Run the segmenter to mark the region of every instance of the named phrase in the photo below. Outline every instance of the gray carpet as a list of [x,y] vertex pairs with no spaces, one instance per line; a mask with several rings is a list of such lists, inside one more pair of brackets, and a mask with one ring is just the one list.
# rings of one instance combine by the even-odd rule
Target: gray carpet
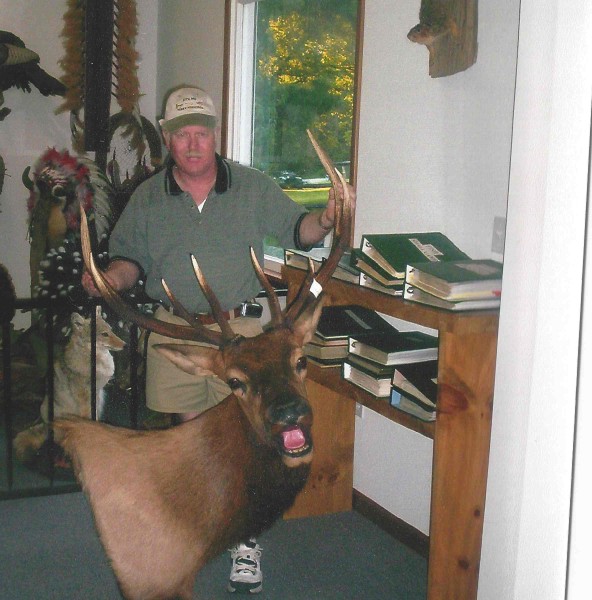
[[[413,600],[426,598],[426,561],[354,511],[340,514],[279,522],[259,540],[263,550],[264,590],[254,598],[261,600]],[[114,578],[95,532],[89,508],[81,492],[54,496],[0,501],[0,600],[116,600],[120,597]],[[204,600],[230,599],[237,596],[228,594],[225,589],[229,568],[229,556],[222,555],[199,573],[195,589],[195,597]]]

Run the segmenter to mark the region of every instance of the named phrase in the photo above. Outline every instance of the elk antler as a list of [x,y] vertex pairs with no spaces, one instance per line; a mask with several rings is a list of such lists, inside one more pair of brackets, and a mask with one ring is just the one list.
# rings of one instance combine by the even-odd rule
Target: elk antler
[[[309,130],[306,130],[318,156],[332,183],[335,197],[335,223],[333,239],[330,253],[315,275],[312,262],[309,258],[309,268],[304,281],[296,297],[287,310],[285,316],[286,320],[295,320],[308,303],[313,299],[319,296],[327,282],[331,277],[344,253],[349,247],[353,218],[352,202],[348,186],[343,176],[333,165],[331,161]],[[342,193],[338,192],[341,186]]]
[[271,317],[271,322],[272,326],[280,326],[284,321],[278,297],[273,287],[266,276],[257,259],[253,247],[250,247],[251,261],[259,281],[267,295]]
[[[222,333],[208,329],[200,323],[182,307],[163,280],[161,282],[165,291],[173,307],[189,324],[188,326],[170,323],[146,316],[126,302],[116,290],[109,283],[102,272],[97,268],[92,253],[87,219],[84,211],[81,206],[81,238],[83,259],[86,267],[91,274],[96,287],[107,302],[119,315],[141,327],[171,338],[195,341],[205,342],[218,346],[235,337],[232,331],[223,318],[226,328],[218,320]],[[209,302],[213,294],[208,286],[209,293],[202,289]],[[203,285],[198,277],[198,282]],[[202,276],[202,281],[206,280]],[[217,307],[219,312],[219,303]]]
[[[193,255],[191,257],[194,273],[202,291],[208,302],[221,331],[214,331],[205,327],[192,315],[188,312],[176,298],[164,280],[160,281],[173,308],[189,325],[179,325],[148,317],[126,302],[117,291],[113,289],[104,275],[97,267],[93,258],[86,215],[81,206],[81,229],[82,251],[85,266],[92,275],[95,285],[109,305],[121,316],[141,327],[171,338],[204,342],[219,346],[237,338],[225,318],[220,305]],[[283,316],[276,293],[266,277],[251,247],[251,259],[258,278],[268,296],[273,326],[278,326],[285,322],[293,322],[307,305],[322,292],[323,287],[332,275],[349,244],[353,219],[351,198],[348,187],[343,176],[334,166],[311,132],[307,130],[311,142],[332,183],[335,196],[335,226],[331,252],[316,274],[310,259],[308,272],[295,299]]]

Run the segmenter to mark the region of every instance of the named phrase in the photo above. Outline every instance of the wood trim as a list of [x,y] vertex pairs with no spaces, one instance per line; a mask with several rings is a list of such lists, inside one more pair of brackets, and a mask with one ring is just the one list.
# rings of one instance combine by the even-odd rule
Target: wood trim
[[397,517],[375,502],[360,492],[354,489],[353,492],[353,509],[362,515],[403,544],[423,557],[427,559],[429,555],[429,537],[414,527]]
[[350,183],[355,187],[357,179],[359,140],[360,107],[362,74],[363,52],[364,23],[365,7],[365,0],[359,0],[358,6],[355,63],[354,104],[352,118],[352,125],[350,178]]
[[228,120],[229,88],[230,43],[230,39],[231,33],[230,29],[231,15],[231,0],[225,0],[224,26],[223,61],[223,78],[222,101],[222,111],[220,125],[220,144],[222,156],[227,156],[228,132]]

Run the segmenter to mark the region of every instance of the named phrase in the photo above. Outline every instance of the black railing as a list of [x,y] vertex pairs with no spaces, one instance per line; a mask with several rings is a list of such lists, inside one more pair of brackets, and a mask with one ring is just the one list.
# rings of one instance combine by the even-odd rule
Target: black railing
[[[60,334],[56,330],[55,315],[69,316],[64,303],[37,298],[33,299],[17,299],[16,312],[32,312],[34,324],[29,329],[16,331],[12,323],[1,323],[1,342],[2,364],[1,378],[2,424],[0,431],[0,500],[14,498],[75,491],[79,489],[71,469],[64,463],[60,448],[53,443],[53,432],[49,426],[43,447],[29,460],[23,462],[16,456],[13,444],[16,433],[42,422],[39,411],[42,400],[47,397],[47,423],[53,422],[55,412],[54,351]],[[126,341],[126,348],[115,358],[118,384],[109,383],[105,393],[125,406],[124,414],[120,410],[117,424],[137,429],[139,425],[140,404],[143,397],[143,380],[140,375],[142,359],[138,349],[139,332],[137,326],[127,324],[116,333]],[[91,342],[89,382],[92,420],[97,418],[96,394],[97,390],[97,344]],[[95,307],[102,306],[101,300],[87,300],[84,307],[90,319],[90,339],[96,342],[97,326]],[[32,355],[35,351],[45,358],[36,361]],[[23,391],[27,386],[36,389],[32,392]]]
[[[16,300],[16,312],[31,312],[34,325],[16,335],[13,323],[2,323],[2,369],[1,376],[2,426],[0,430],[0,489],[0,500],[75,491],[80,489],[68,464],[60,449],[54,442],[51,427],[47,428],[45,443],[31,461],[21,461],[15,454],[13,443],[16,434],[36,424],[42,424],[39,408],[45,396],[48,402],[47,422],[52,423],[55,415],[54,349],[65,341],[56,329],[56,320],[61,323],[70,318],[71,312],[80,312],[62,301],[36,298]],[[143,358],[145,348],[138,348],[139,332],[137,325],[125,323],[114,332],[126,340],[126,349],[113,355],[117,369],[106,389],[113,404],[118,407],[103,419],[110,424],[138,429],[159,428],[170,424],[164,416],[150,411],[145,407],[144,394],[145,387]],[[90,319],[91,331],[90,358],[89,377],[91,418],[96,420],[97,358],[97,323],[95,310],[98,305],[108,312],[101,300],[87,299],[84,303],[84,311]],[[40,350],[44,357],[41,366],[29,355],[20,367],[19,385],[15,386],[15,360],[22,358],[23,339],[27,340],[30,348]],[[32,412],[23,410],[24,399],[28,394],[21,389],[23,380],[29,384],[38,383]],[[286,296],[286,288],[281,282],[271,280],[278,296]],[[150,310],[154,309],[155,305],[143,303],[137,306]],[[113,313],[109,321],[121,323]],[[266,297],[264,291],[257,298]]]

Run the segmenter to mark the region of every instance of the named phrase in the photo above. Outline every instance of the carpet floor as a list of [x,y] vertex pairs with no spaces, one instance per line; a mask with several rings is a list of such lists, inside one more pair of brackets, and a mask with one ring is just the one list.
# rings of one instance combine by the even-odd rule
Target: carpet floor
[[[259,600],[418,600],[426,598],[427,561],[356,512],[351,512],[279,522],[259,539],[263,552],[262,566],[264,575],[263,592],[254,597]],[[0,600],[118,600],[120,596],[115,580],[95,531],[90,510],[83,493],[76,493],[0,501]],[[228,599],[234,596],[225,591],[231,558],[227,553],[210,562],[199,574],[195,586],[195,598],[202,600]]]

